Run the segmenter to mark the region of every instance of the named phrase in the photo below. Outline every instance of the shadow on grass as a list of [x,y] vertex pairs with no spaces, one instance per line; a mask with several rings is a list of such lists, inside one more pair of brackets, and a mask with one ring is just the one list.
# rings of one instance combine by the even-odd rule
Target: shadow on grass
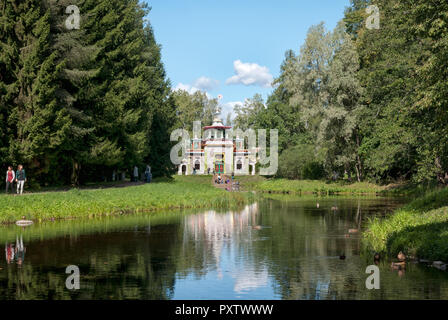
[[437,222],[411,227],[407,227],[400,231],[393,233],[389,238],[386,245],[388,253],[392,256],[396,256],[400,250],[402,251],[420,258],[432,260],[439,260],[448,262],[448,221],[446,222]]

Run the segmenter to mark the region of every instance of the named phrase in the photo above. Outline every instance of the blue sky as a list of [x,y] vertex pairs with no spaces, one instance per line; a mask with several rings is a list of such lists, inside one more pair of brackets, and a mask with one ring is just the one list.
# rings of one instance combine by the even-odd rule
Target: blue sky
[[280,0],[276,1],[254,0],[152,0],[147,2],[152,9],[148,17],[154,29],[156,40],[162,47],[162,59],[173,88],[181,88],[191,91],[199,89],[207,92],[212,98],[222,93],[223,117],[236,102],[241,102],[257,93],[261,93],[265,99],[272,90],[269,86],[270,79],[277,77],[286,50],[291,49],[298,52],[306,36],[307,31],[310,26],[324,21],[329,29],[334,28],[343,15],[345,7],[349,5],[349,0]]

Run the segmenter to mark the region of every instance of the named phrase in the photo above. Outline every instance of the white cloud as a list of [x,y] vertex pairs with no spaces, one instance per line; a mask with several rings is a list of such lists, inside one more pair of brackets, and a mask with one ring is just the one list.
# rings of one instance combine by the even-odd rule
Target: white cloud
[[188,84],[178,83],[174,89],[174,91],[182,90],[186,91],[191,94],[192,94],[197,91],[200,91],[200,89],[196,87],[192,86]]
[[224,103],[220,106],[222,106],[222,112],[221,112],[223,120],[224,120],[227,118],[227,114],[231,113],[231,119],[234,119],[236,115],[234,111],[234,107],[237,105],[244,105],[244,103],[240,101],[235,101],[231,102]]
[[203,76],[197,79],[191,84],[178,83],[174,89],[174,91],[181,90],[187,91],[190,95],[198,91],[200,91],[206,93],[207,97],[212,100],[212,96],[208,93],[209,90],[213,90],[219,86],[219,81]]
[[220,81],[216,80],[203,76],[195,80],[194,84],[193,82],[193,87],[196,87],[200,89],[201,90],[207,91],[212,90],[218,87],[219,86],[219,82]]
[[244,63],[237,59],[234,63],[234,68],[236,75],[231,77],[226,80],[226,84],[235,84],[254,85],[258,85],[264,87],[271,87],[271,83],[273,82],[273,77],[267,67],[261,66],[255,63]]
[[212,99],[213,97],[207,92],[206,91],[195,86],[190,85],[188,84],[178,83],[174,89],[174,91],[183,90],[189,93],[189,94],[193,94],[198,91],[205,93],[208,99]]

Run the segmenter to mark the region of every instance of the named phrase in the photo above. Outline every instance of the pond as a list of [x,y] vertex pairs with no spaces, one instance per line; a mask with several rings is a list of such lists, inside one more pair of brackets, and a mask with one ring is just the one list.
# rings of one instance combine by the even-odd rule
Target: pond
[[[373,258],[361,256],[361,233],[367,218],[376,215],[387,215],[404,202],[396,198],[301,197],[272,195],[236,211],[207,210],[164,212],[82,220],[46,222],[25,228],[14,226],[0,227],[0,239],[5,245],[5,253],[0,261],[0,299],[309,299],[448,299],[448,273],[409,262],[404,270],[391,270],[390,261],[380,261],[380,290],[366,290],[366,267],[373,263]],[[65,272],[68,265],[78,266],[80,271],[80,290],[68,290],[65,285],[68,276]]]

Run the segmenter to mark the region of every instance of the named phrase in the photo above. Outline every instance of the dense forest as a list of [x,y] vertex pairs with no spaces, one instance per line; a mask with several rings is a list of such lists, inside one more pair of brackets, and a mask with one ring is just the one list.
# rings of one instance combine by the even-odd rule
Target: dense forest
[[[194,120],[211,123],[213,111],[218,102],[202,92],[173,91],[161,61],[160,50],[147,17],[149,9],[137,0],[7,0],[0,3],[0,156],[2,167],[23,163],[31,174],[33,181],[41,185],[77,184],[111,177],[113,170],[128,170],[135,165],[151,164],[155,176],[169,175],[174,172],[169,157],[171,146],[169,139],[172,129],[182,127],[190,131]],[[322,23],[311,27],[300,51],[288,50],[273,85],[273,91],[265,102],[259,94],[234,109],[237,116],[232,124],[244,130],[250,128],[279,129],[279,168],[277,176],[295,179],[331,179],[366,180],[382,183],[399,180],[448,183],[448,5],[445,0],[352,0],[342,21],[331,31]],[[67,5],[77,5],[81,13],[81,28],[70,30],[65,27]],[[374,3],[380,9],[380,28],[368,29],[365,23],[369,16],[365,8]]]
[[[288,178],[340,178],[386,182],[398,180],[411,180],[418,183],[436,181],[448,184],[448,3],[444,0],[427,1],[423,0],[351,0],[351,6],[346,9],[345,17],[334,30],[327,30],[323,23],[311,27],[303,45],[298,53],[291,50],[286,52],[280,75],[275,81],[275,89],[265,103],[258,94],[237,111],[236,124],[242,127],[277,128],[279,132],[279,175]],[[369,18],[365,8],[372,4],[376,5],[380,12],[380,29],[368,28],[365,22]]]
[[[149,10],[137,0],[86,0],[82,1],[50,0],[9,0],[0,2],[0,156],[2,167],[24,163],[33,183],[43,185],[71,184],[76,185],[89,181],[99,181],[112,176],[112,170],[124,170],[150,162],[154,176],[169,175],[172,169],[169,158],[170,144],[169,137],[176,115],[169,82],[166,78],[160,55],[160,47],[156,42],[149,22],[145,20]],[[66,20],[70,18],[66,11],[69,5],[76,5],[80,12],[80,28],[66,28]]]

